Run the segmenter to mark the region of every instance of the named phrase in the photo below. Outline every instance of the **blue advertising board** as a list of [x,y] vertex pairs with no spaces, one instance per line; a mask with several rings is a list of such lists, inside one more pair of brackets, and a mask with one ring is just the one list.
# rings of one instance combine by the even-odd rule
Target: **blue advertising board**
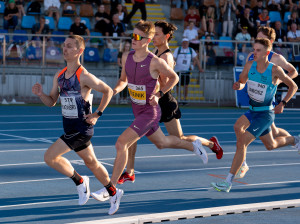
[[[241,90],[239,90],[235,91],[236,106],[242,108],[248,108],[249,106],[249,97],[247,93],[247,83],[244,88]],[[243,69],[243,67],[235,67],[233,68],[234,78],[234,82],[238,81],[239,79],[239,77]]]

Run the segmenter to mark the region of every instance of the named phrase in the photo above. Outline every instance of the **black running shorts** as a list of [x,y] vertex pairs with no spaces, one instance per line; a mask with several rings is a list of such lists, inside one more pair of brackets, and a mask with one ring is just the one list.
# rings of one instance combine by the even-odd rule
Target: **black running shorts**
[[70,132],[72,133],[67,133],[63,135],[60,137],[68,146],[69,147],[76,152],[78,152],[86,148],[91,144],[90,140],[92,137],[93,136],[84,135],[79,132]]
[[177,100],[173,97],[170,91],[166,93],[165,93],[163,97],[159,99],[159,106],[160,104],[162,114],[161,115],[160,123],[164,122],[168,122],[172,120],[173,118],[178,119],[182,118],[181,117],[181,112],[179,108]]

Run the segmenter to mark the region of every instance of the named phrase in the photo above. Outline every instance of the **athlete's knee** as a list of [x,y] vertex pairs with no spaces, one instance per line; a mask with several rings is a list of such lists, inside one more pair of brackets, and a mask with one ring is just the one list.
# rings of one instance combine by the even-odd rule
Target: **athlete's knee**
[[89,157],[87,158],[85,158],[84,161],[85,165],[91,170],[92,170],[98,167],[98,162],[95,158]]
[[160,150],[164,149],[165,147],[165,145],[163,143],[159,142],[160,143],[155,143],[155,146]]
[[47,150],[46,153],[44,155],[44,160],[46,164],[50,166],[56,163],[58,159],[59,158],[52,156]]
[[234,125],[234,130],[236,134],[239,134],[243,132],[244,131],[242,125],[239,123],[237,121]]
[[119,138],[116,143],[115,145],[117,152],[120,151],[125,151],[127,147],[127,142],[126,141]]
[[265,146],[267,150],[270,150],[268,151],[275,149],[277,146],[278,145],[274,142],[267,142],[269,143],[264,143]]

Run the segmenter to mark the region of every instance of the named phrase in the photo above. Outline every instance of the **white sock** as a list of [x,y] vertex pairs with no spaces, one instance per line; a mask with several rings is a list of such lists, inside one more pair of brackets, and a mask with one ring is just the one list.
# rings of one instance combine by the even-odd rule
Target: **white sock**
[[234,178],[234,175],[230,173],[229,173],[226,179],[226,182],[230,183],[231,185]]
[[247,166],[246,159],[245,159],[242,165],[243,166]]
[[295,144],[299,143],[299,137],[297,136],[293,136],[294,138],[294,142]]

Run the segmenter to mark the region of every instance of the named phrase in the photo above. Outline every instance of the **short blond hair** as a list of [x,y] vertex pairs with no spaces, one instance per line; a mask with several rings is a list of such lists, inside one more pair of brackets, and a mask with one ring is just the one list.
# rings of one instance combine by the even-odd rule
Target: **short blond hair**
[[153,23],[154,22],[141,20],[135,25],[135,28],[145,33],[149,38],[153,38],[155,33],[155,27]]
[[85,47],[85,43],[84,38],[78,35],[69,35],[68,38],[73,39],[76,41],[76,46],[78,49],[83,48],[84,51]]

